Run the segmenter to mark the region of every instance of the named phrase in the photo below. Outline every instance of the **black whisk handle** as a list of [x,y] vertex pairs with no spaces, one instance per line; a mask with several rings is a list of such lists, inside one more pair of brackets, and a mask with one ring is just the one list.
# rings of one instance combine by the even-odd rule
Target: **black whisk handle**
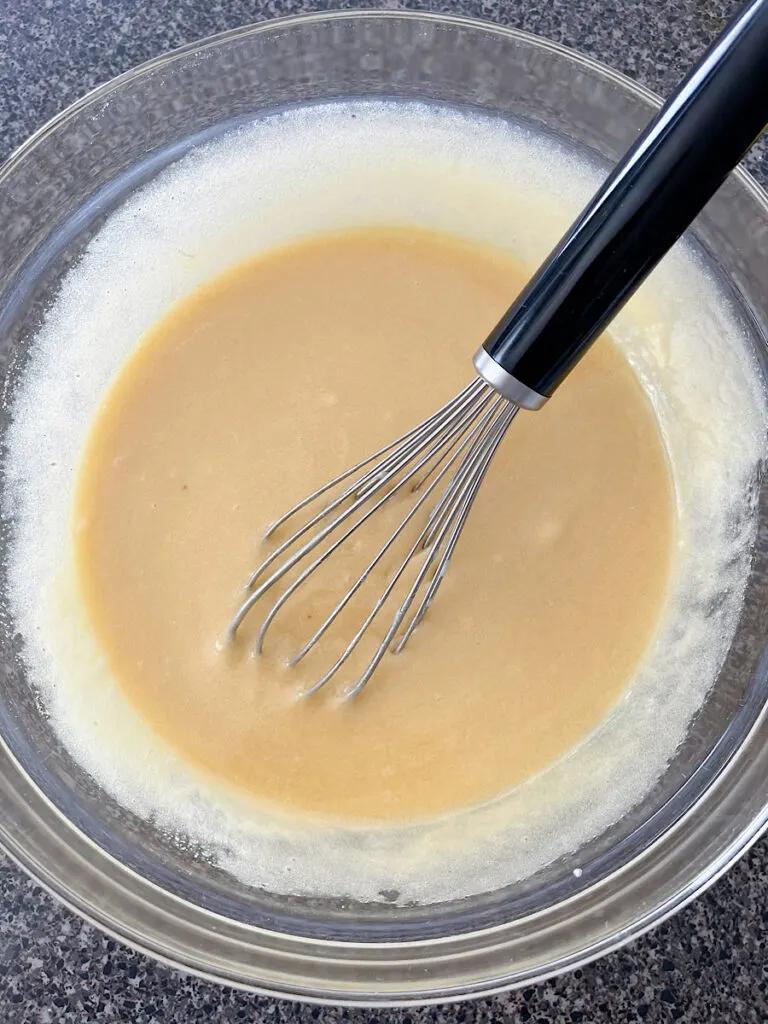
[[753,0],[735,19],[691,73],[607,179],[585,211],[573,225],[477,353],[475,364],[479,372],[502,393],[525,407],[536,408],[547,399],[664,254],[682,234],[768,123],[768,0]]

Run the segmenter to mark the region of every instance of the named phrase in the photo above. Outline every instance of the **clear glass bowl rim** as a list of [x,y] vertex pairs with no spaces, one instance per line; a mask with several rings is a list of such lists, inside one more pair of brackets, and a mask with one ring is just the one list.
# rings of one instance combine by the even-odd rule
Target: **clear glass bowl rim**
[[[323,1004],[380,1007],[448,1002],[491,994],[536,982],[583,965],[622,946],[674,914],[716,881],[768,828],[768,708],[763,708],[736,756],[691,810],[640,856],[608,878],[565,902],[517,921],[458,935],[412,942],[350,943],[291,936],[223,919],[164,891],[118,862],[72,825],[36,786],[0,737],[0,848],[36,882],[86,921],[136,950],[202,978],[263,994]],[[557,55],[609,81],[655,109],[662,105],[658,95],[596,60],[528,32],[458,15],[374,9],[330,11],[271,19],[225,31],[158,56],[94,88],[39,128],[0,165],[0,185],[43,139],[76,114],[132,80],[184,58],[247,36],[290,29],[292,25],[333,21],[411,20],[452,25],[493,34]],[[562,930],[560,955],[546,963],[509,970],[531,939],[524,929],[534,925],[549,935]],[[768,223],[768,195],[742,167],[733,176],[762,208]],[[439,968],[426,984],[418,979],[426,966]],[[756,671],[764,678],[768,675],[768,651]]]

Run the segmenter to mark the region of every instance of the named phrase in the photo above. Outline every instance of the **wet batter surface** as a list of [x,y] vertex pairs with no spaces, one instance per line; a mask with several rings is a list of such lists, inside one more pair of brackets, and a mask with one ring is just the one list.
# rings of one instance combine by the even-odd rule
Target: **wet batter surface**
[[329,666],[334,646],[360,622],[362,602],[324,647],[294,671],[282,663],[311,633],[391,529],[392,518],[382,517],[275,622],[265,658],[249,654],[262,616],[254,609],[233,647],[221,644],[249,573],[269,550],[259,542],[264,528],[299,498],[435,410],[472,378],[471,355],[522,285],[526,274],[498,251],[413,229],[376,229],[323,236],[267,254],[218,278],[181,303],[147,336],[116,379],[99,413],[81,468],[74,523],[78,572],[90,619],[112,672],[142,715],[184,756],[274,805],[333,818],[389,822],[429,817],[489,799],[545,768],[598,727],[629,682],[660,618],[670,566],[674,521],[669,469],[653,410],[627,361],[608,339],[601,340],[541,413],[519,415],[493,462],[437,601],[403,655],[388,660],[359,698],[339,700],[348,675],[309,699],[296,694]]

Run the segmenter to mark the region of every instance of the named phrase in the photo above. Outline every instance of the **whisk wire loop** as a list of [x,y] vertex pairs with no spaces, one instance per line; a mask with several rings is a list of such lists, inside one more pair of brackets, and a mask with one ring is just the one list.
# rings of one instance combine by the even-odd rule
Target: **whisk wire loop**
[[[235,614],[228,633],[231,640],[250,611],[266,593],[346,523],[345,530],[309,562],[270,607],[257,634],[255,652],[262,654],[267,632],[281,610],[316,571],[386,504],[410,485],[416,500],[379,550],[288,664],[294,667],[312,651],[400,539],[443,482],[443,490],[415,540],[343,652],[317,682],[304,691],[305,697],[318,691],[346,664],[416,558],[422,559],[416,575],[385,634],[361,676],[345,691],[348,697],[361,692],[388,651],[401,652],[433,602],[490,462],[518,409],[478,377],[430,417],[298,502],[265,532],[270,538],[281,526],[325,495],[329,495],[325,505],[288,536],[253,572],[246,587],[252,591]],[[421,596],[399,639],[397,636],[421,591]],[[340,493],[333,497],[328,494],[342,485]]]

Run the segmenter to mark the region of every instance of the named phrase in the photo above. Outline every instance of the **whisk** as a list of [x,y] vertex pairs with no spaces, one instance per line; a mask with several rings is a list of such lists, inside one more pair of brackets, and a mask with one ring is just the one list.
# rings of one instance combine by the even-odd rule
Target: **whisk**
[[413,494],[413,501],[399,524],[290,662],[294,666],[312,651],[378,567],[404,542],[406,551],[340,656],[304,694],[316,693],[341,670],[371,632],[371,625],[395,594],[399,605],[361,675],[345,690],[348,697],[360,693],[387,654],[402,651],[435,598],[492,459],[519,410],[539,409],[705,204],[768,123],[768,0],[753,0],[718,39],[618,165],[473,358],[478,376],[438,411],[392,442],[304,498],[273,524],[265,535],[270,538],[305,508],[309,515],[255,570],[246,584],[250,592],[230,624],[229,637],[233,639],[246,616],[288,574],[297,574],[267,610],[256,640],[256,653],[262,653],[267,632],[283,608],[316,571],[394,497]]

